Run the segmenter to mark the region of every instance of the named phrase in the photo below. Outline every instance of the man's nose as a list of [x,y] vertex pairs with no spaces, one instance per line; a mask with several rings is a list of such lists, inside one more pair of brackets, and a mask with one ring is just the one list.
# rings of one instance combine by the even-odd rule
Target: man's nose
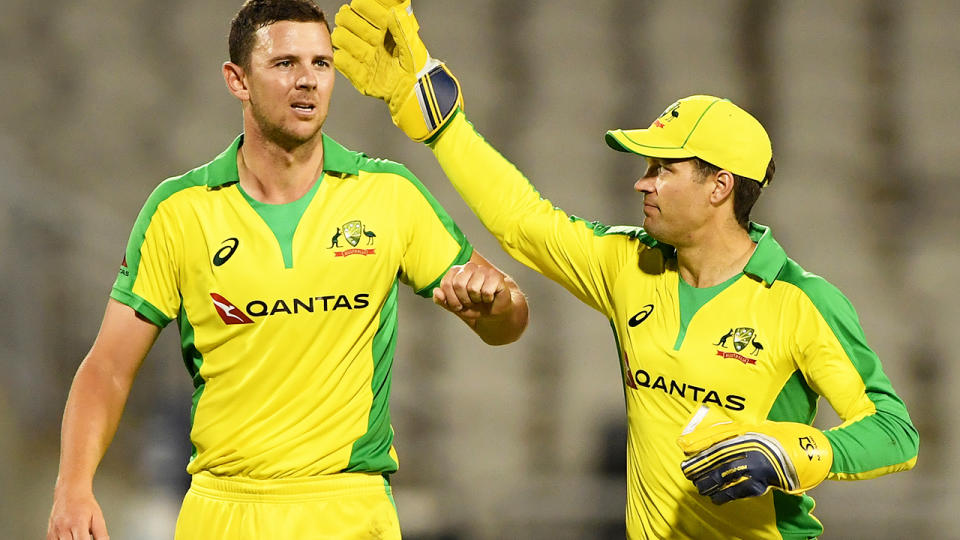
[[644,176],[635,181],[634,188],[637,192],[647,193],[652,192],[655,179],[655,177],[648,176]]
[[296,88],[310,90],[317,88],[318,84],[316,75],[309,69],[303,69],[298,75],[296,82]]

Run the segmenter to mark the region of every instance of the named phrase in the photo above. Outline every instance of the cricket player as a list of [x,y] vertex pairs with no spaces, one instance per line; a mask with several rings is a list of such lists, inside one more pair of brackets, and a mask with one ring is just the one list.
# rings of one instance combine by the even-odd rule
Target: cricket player
[[[751,207],[774,176],[772,146],[765,130],[750,114],[726,99],[700,94],[677,100],[645,129],[609,130],[605,140],[613,149],[643,157],[646,169],[633,188],[643,194],[643,227],[609,226],[569,216],[541,196],[529,180],[478,134],[463,112],[459,83],[450,71],[426,52],[409,1],[355,0],[338,11],[333,37],[335,65],[362,93],[386,100],[394,123],[413,139],[427,143],[460,195],[510,255],[558,283],[610,321],[620,355],[628,421],[626,529],[629,538],[723,539],[814,538],[823,532],[808,491],[826,479],[858,481],[914,467],[919,438],[907,412],[866,340],[853,307],[837,289],[788,258],[768,227],[749,221]],[[843,424],[825,432],[811,426],[821,395],[838,412]]]
[[179,330],[184,361],[194,384],[190,438],[194,451],[186,469],[193,477],[176,526],[176,539],[396,539],[401,536],[389,478],[398,468],[389,411],[391,370],[397,337],[397,303],[401,283],[459,316],[488,344],[506,344],[519,338],[527,323],[527,302],[514,281],[480,256],[429,192],[404,166],[346,149],[323,132],[335,76],[329,28],[321,10],[310,0],[247,0],[232,22],[229,40],[230,60],[222,67],[226,85],[242,106],[244,132],[209,163],[158,185],[137,217],[97,340],[79,368],[70,391],[63,420],[61,459],[47,539],[107,539],[107,528],[92,489],[95,470],[115,432],[135,374],[161,329],[173,321]]

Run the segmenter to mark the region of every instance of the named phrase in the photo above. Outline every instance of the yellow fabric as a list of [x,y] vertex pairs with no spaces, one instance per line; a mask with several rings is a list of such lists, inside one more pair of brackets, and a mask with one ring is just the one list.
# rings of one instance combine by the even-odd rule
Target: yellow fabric
[[[425,294],[452,264],[463,264],[472,250],[448,216],[402,166],[348,154],[363,166],[357,173],[326,173],[298,224],[292,242],[292,268],[286,268],[277,237],[232,182],[215,188],[197,184],[163,196],[173,183],[189,181],[190,175],[164,182],[144,208],[161,199],[152,215],[147,216],[137,267],[123,268],[112,296],[149,315],[153,308],[167,319],[178,319],[188,368],[197,387],[190,437],[196,451],[187,472],[265,479],[325,475],[342,471],[393,472],[397,467],[387,406],[396,329],[398,280]],[[237,245],[226,261],[217,266],[216,257],[232,237]],[[203,174],[235,158],[235,149],[196,174]],[[369,445],[356,447],[365,436]],[[136,249],[136,232],[130,243]]]
[[245,479],[218,478],[201,472],[193,477],[191,487],[184,499],[175,533],[175,540],[261,540],[266,539],[317,540],[346,540],[401,539],[396,509],[392,500],[391,488],[381,476],[345,473],[317,479],[256,481]]
[[698,157],[716,166],[747,178],[762,181],[772,156],[772,148],[768,135],[760,123],[751,115],[728,100],[707,95],[696,95],[681,99],[670,106],[646,129],[612,130],[607,133],[606,142],[616,150],[635,153],[644,156],[668,159]]
[[[859,373],[808,296],[796,285],[776,278],[790,265],[779,245],[765,232],[749,265],[761,264],[765,278],[745,274],[696,312],[680,341],[679,278],[674,257],[652,244],[639,227],[605,227],[575,220],[540,195],[519,170],[482,139],[461,113],[431,146],[445,173],[471,209],[511,256],[553,280],[609,319],[615,331],[621,355],[628,427],[626,524],[629,538],[675,538],[679,539],[780,538],[772,493],[719,506],[700,495],[679,468],[684,455],[675,441],[692,414],[702,403],[721,408],[734,420],[755,425],[766,420],[783,387],[799,372],[812,389],[826,398],[843,419],[870,413],[872,406]],[[738,327],[755,331],[742,350],[722,337]],[[815,401],[796,411],[797,418],[814,413]],[[758,264],[759,257],[768,257],[772,262]]]

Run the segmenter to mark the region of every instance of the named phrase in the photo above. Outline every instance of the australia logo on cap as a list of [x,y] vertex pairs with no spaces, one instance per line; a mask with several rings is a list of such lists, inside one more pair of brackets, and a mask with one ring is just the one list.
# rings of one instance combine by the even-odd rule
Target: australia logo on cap
[[668,123],[679,116],[680,101],[677,101],[666,109],[660,116],[659,118],[654,121],[653,126],[656,127],[663,128]]

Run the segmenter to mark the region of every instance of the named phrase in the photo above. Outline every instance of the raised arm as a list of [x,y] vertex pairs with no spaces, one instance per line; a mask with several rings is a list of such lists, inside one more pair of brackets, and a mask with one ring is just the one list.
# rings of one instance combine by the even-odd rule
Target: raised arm
[[478,253],[474,251],[469,261],[465,264],[452,267],[433,291],[433,301],[456,315],[468,325],[486,343],[492,345],[503,345],[517,340],[526,328],[528,321],[528,308],[525,296],[512,278],[494,266]]
[[387,103],[394,123],[412,139],[429,144],[448,178],[474,213],[512,257],[562,285],[588,305],[608,315],[612,310],[610,295],[620,270],[637,264],[639,229],[590,223],[567,215],[541,196],[521,172],[478,134],[464,116],[459,82],[444,65],[430,56],[417,33],[419,25],[411,10],[409,1],[383,0],[355,0],[339,10],[332,38],[335,49],[334,65],[361,93],[382,99]]
[[140,318],[132,308],[111,299],[108,303],[99,333],[91,349],[77,371],[70,390],[63,416],[60,465],[48,527],[47,540],[87,539],[89,534],[96,540],[108,539],[108,535],[102,512],[93,494],[93,476],[117,429],[132,383],[143,360],[159,334],[160,328]]

